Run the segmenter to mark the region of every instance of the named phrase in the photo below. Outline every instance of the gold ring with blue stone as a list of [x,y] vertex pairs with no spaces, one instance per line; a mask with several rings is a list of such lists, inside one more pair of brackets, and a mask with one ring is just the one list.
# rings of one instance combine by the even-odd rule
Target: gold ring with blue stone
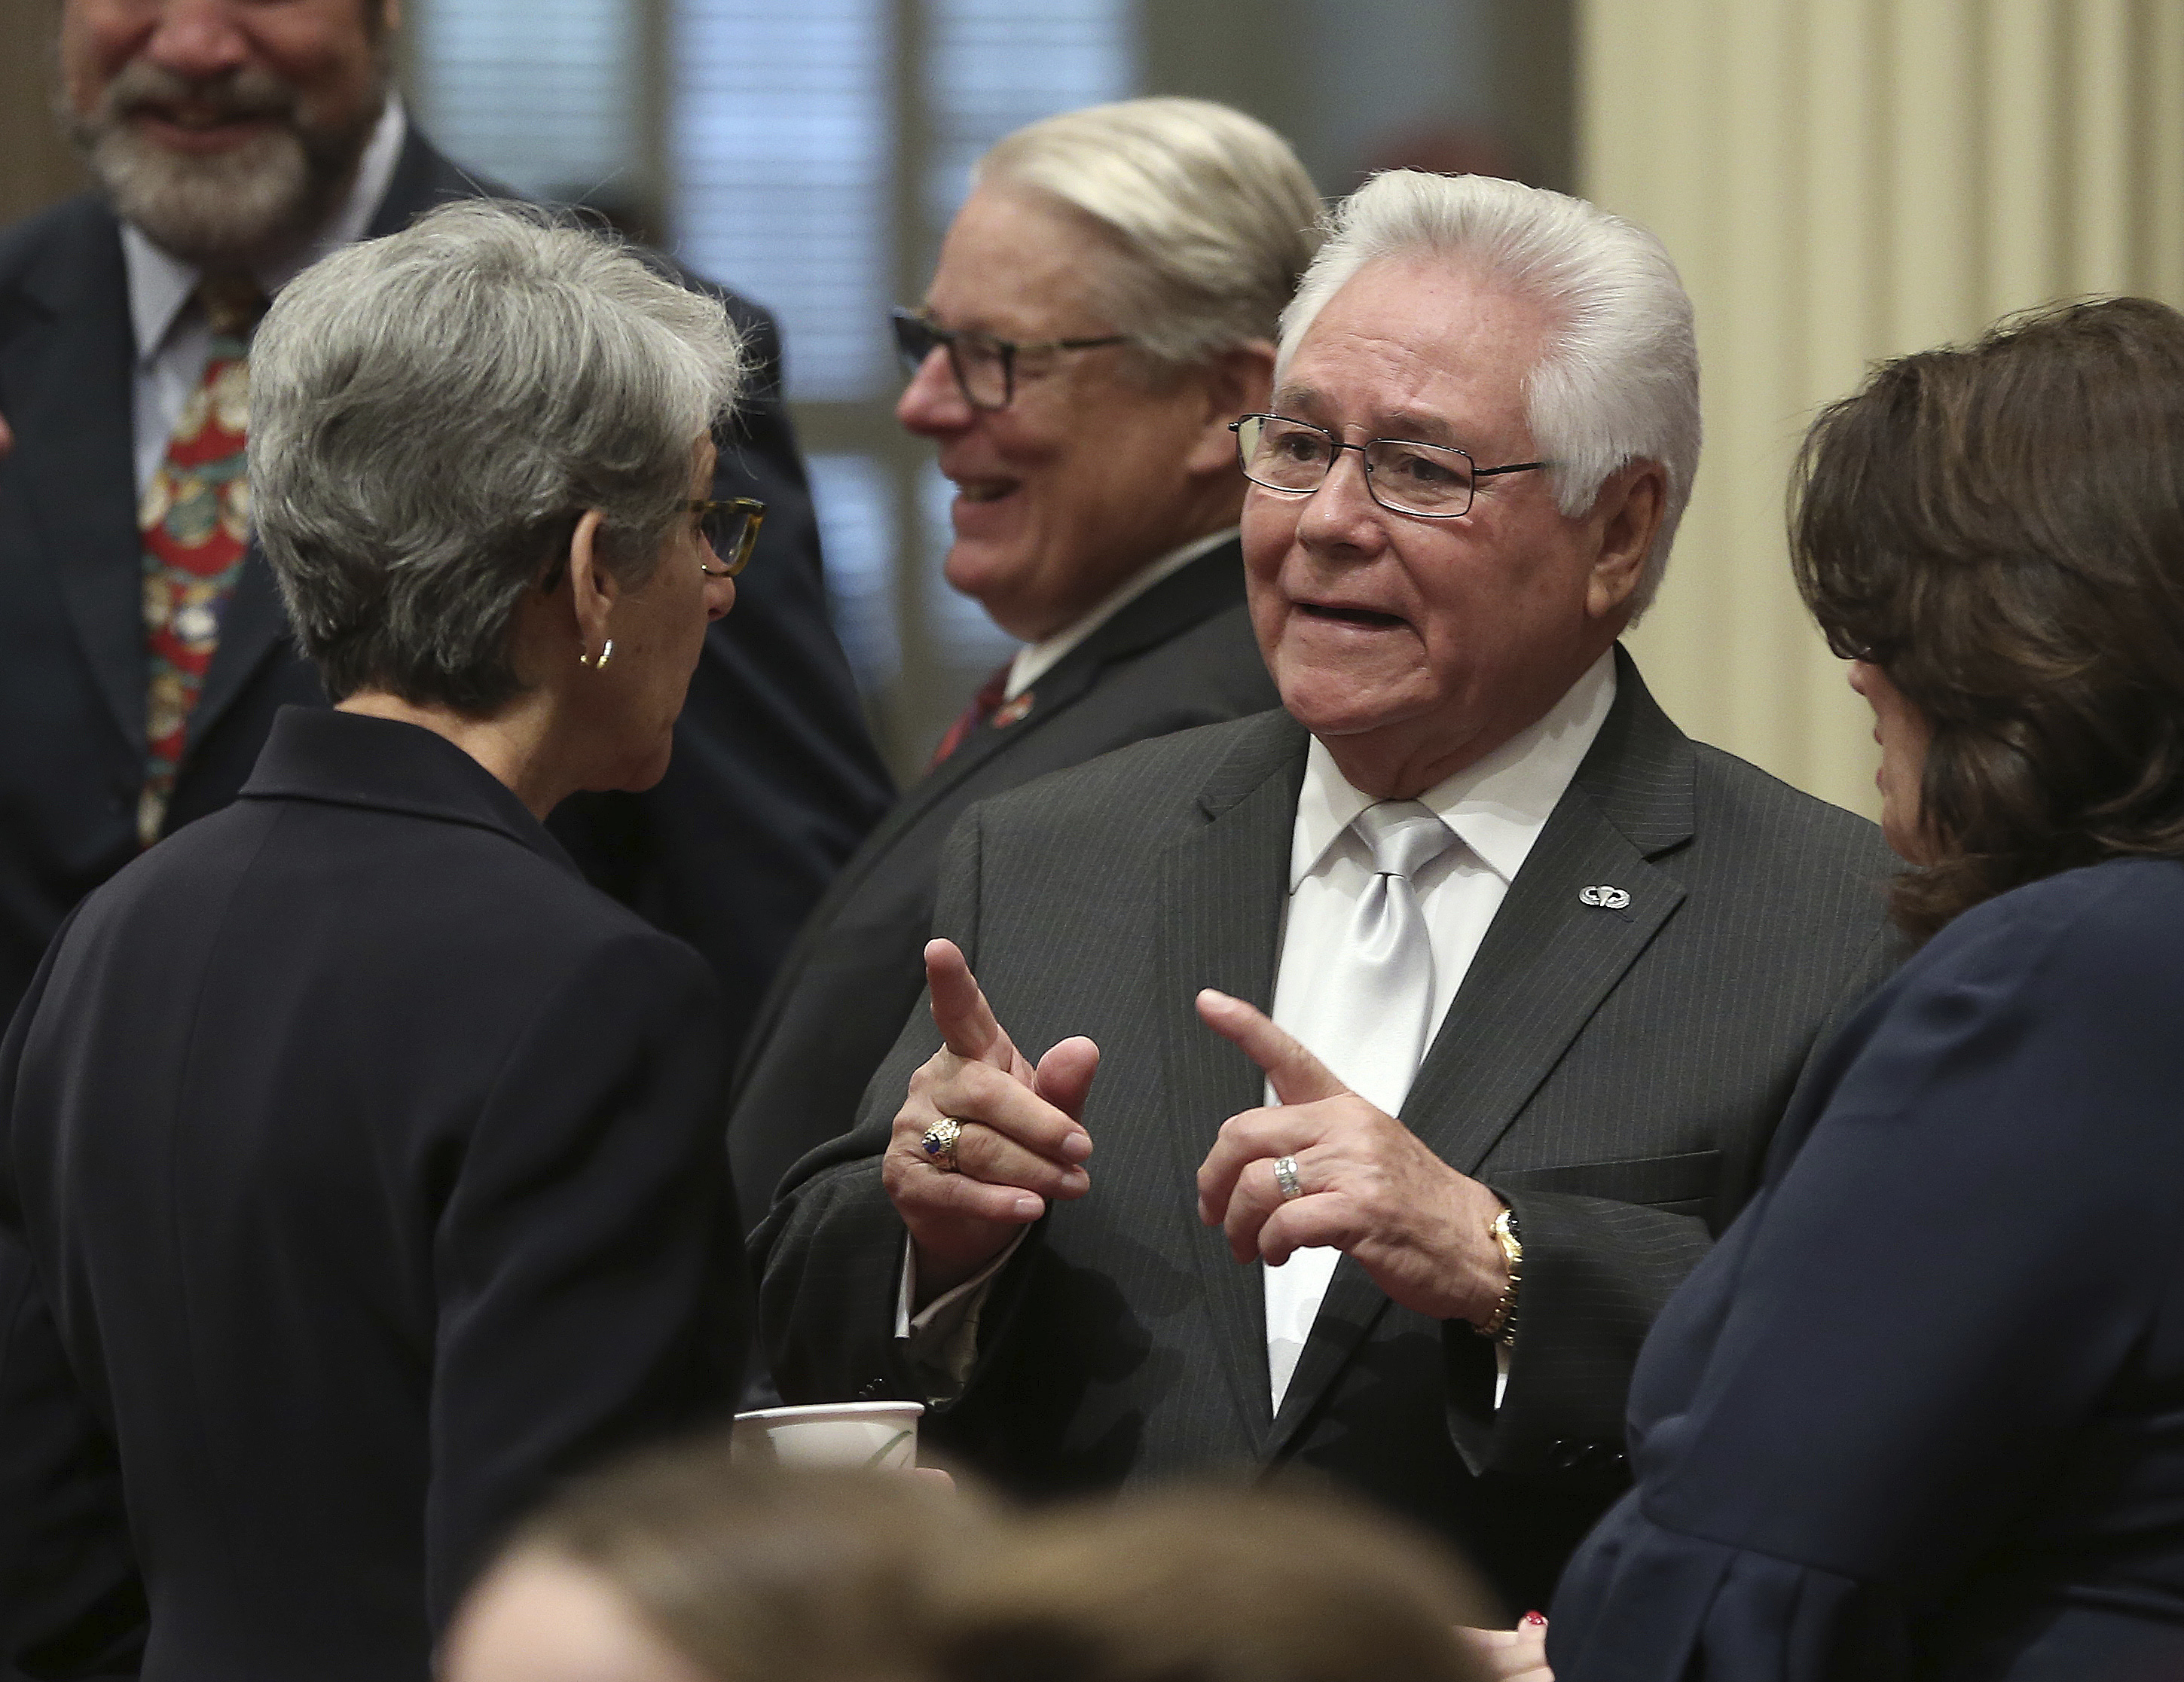
[[954,1173],[961,1172],[956,1158],[956,1146],[961,1133],[961,1124],[956,1118],[943,1116],[922,1135],[922,1146],[933,1165],[942,1172]]

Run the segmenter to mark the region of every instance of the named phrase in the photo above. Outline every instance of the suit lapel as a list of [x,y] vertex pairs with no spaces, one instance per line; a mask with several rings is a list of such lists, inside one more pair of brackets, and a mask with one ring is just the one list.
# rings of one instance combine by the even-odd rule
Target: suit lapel
[[1092,688],[1100,662],[1095,659],[1078,660],[1082,648],[1041,677],[1016,700],[1025,707],[1010,723],[997,726],[989,720],[974,729],[953,755],[935,767],[904,797],[903,807],[919,814],[945,797],[983,766],[1036,737],[1039,732]]
[[955,753],[906,790],[875,831],[855,869],[860,881],[883,865],[897,838],[918,826],[930,811],[983,768],[1037,738],[1038,733],[1092,692],[1107,666],[1181,634],[1193,626],[1242,599],[1240,543],[1232,538],[1187,565],[1120,610],[1028,688],[1030,709],[1008,726],[983,725],[971,733]]
[[[1685,896],[1682,884],[1655,868],[1602,814],[1587,790],[1573,783],[1507,894],[1418,1074],[1405,1108],[1413,1130],[1444,1159],[1465,1173],[1474,1172],[1595,1011]],[[1583,888],[1610,883],[1630,895],[1629,907],[1616,911],[1581,901]]]
[[23,406],[7,414],[18,441],[12,475],[56,565],[56,582],[72,626],[114,722],[141,758],[146,738],[146,658],[142,614],[142,545],[135,519],[136,503],[133,445],[133,337],[118,223],[102,208],[89,207],[25,279],[23,290],[53,322],[51,335],[17,332],[0,367],[0,390]]
[[[886,866],[898,842],[926,821],[931,813],[982,769],[1018,749],[1091,688],[1096,668],[1095,664],[1064,662],[1034,687],[1032,709],[1011,725],[997,729],[986,725],[972,732],[954,753],[903,792],[828,890],[828,904],[840,905],[856,888]],[[764,1025],[752,1036],[752,1044],[763,1042]],[[1004,781],[992,793],[1013,785]],[[815,916],[813,927],[824,919]]]
[[961,782],[979,766],[1028,738],[1034,731],[1092,690],[1104,667],[1176,637],[1207,617],[1243,600],[1240,541],[1232,537],[1191,561],[1123,606],[1026,689],[1018,699],[1028,707],[1007,724],[983,723],[914,791],[913,796],[933,783],[935,798]]
[[[1245,1055],[1200,1023],[1192,1001],[1200,989],[1212,987],[1270,1009],[1296,801],[1302,777],[1306,737],[1285,713],[1251,721],[1232,754],[1198,795],[1201,823],[1162,852],[1156,860],[1159,1013],[1165,1028],[1163,1067],[1167,1114],[1162,1128],[1184,1185],[1191,1184],[1223,1121],[1263,1101],[1263,1075]],[[1186,1213],[1221,1361],[1241,1417],[1256,1436],[1270,1423],[1262,1288],[1258,1268],[1235,1263],[1218,1228],[1202,1228]]]
[[[1691,784],[1695,760],[1691,744],[1657,708],[1629,659],[1618,649],[1618,698],[1598,737],[1509,889],[1421,1067],[1403,1106],[1406,1123],[1450,1166],[1473,1175],[1601,1004],[1685,897],[1683,885],[1647,860],[1680,845],[1692,834]],[[1273,1454],[1281,1452],[1386,1307],[1388,1300],[1358,1263],[1346,1256],[1338,1265],[1270,1439]],[[1581,889],[1610,884],[1630,894],[1630,905],[1615,911],[1582,901]]]

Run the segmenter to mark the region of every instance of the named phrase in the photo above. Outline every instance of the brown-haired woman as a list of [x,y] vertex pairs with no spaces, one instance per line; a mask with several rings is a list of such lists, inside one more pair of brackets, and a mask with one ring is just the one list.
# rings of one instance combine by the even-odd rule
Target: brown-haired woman
[[2184,1676],[2184,316],[2142,299],[2062,307],[2006,324],[1973,346],[1903,358],[1821,415],[1804,448],[1791,534],[1802,590],[1876,716],[1886,834],[1913,866],[1895,889],[1897,919],[1925,947],[1830,1046],[1786,1118],[1767,1185],[1658,1322],[1636,1372],[1630,1412],[1635,1490],[1597,1529],[1564,1576],[1547,1642],[1561,1682],[1668,1679],[2131,1679]]

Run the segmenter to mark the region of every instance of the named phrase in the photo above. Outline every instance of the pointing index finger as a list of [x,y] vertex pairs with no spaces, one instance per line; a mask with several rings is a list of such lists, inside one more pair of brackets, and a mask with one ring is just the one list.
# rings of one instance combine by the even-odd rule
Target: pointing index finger
[[1196,996],[1196,1006],[1204,1022],[1244,1050],[1266,1073],[1277,1097],[1284,1105],[1306,1103],[1340,1095],[1349,1089],[1300,1042],[1251,1004],[1212,989],[1203,989]]
[[1006,1044],[1006,1037],[961,951],[951,941],[937,938],[928,943],[923,952],[933,1019],[949,1050],[965,1059],[990,1061],[996,1045]]

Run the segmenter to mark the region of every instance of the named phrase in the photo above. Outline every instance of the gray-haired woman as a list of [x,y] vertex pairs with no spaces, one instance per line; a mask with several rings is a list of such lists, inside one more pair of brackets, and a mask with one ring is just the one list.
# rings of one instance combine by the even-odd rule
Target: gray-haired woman
[[[435,1631],[506,1522],[573,1464],[725,1407],[744,1346],[739,1278],[717,1110],[724,1071],[713,982],[699,957],[586,885],[538,820],[575,789],[644,788],[659,777],[707,621],[728,610],[753,509],[702,502],[742,359],[723,312],[615,247],[536,213],[466,203],[309,270],[273,305],[252,351],[254,516],[302,644],[320,666],[336,708],[284,711],[239,802],[162,842],[84,904],[51,950],[0,1054],[0,1562],[62,1560],[0,1611],[8,1657],[54,1634],[126,1644],[133,1596],[86,1565],[136,1555],[149,1610],[144,1676],[426,1677]],[[119,1501],[99,1535],[86,1469],[118,1462]]]

